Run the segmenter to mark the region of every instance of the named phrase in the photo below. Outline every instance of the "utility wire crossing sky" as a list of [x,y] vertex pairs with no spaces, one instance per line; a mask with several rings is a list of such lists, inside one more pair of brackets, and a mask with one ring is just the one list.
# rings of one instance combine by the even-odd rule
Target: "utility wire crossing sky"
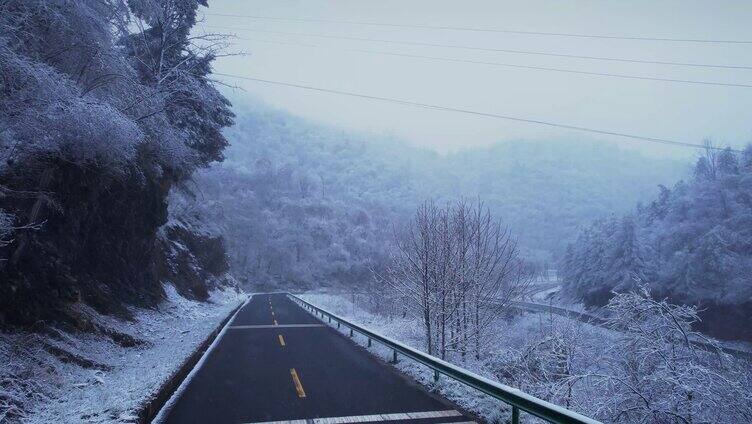
[[[733,87],[752,88],[752,84],[728,83],[717,81],[703,81],[654,77],[635,75],[619,74],[556,68],[496,62],[419,55],[357,49],[352,49],[348,51],[372,54],[377,54],[439,61],[456,62],[527,69],[571,73],[586,75],[657,81],[692,84],[727,86]],[[252,31],[256,32],[295,35],[330,38],[404,44],[405,42],[390,40],[367,39],[348,37],[342,37],[319,34],[306,34],[287,32],[267,31],[233,27],[211,27],[220,29]],[[422,45],[469,49],[479,49],[474,47],[406,42],[412,45]],[[752,67],[735,66],[734,69],[752,69]],[[234,37],[241,40],[254,41],[253,39]],[[714,65],[693,65],[698,66],[712,67]],[[485,49],[481,50],[500,51],[497,49]],[[636,63],[658,63],[641,61]],[[312,47],[319,47],[314,45],[308,45]],[[570,55],[566,57],[576,57]]]
[[707,39],[657,38],[634,36],[624,36],[604,35],[582,34],[558,33],[514,30],[489,28],[478,28],[443,26],[419,25],[397,24],[378,22],[365,22],[321,19],[312,19],[290,18],[265,16],[247,15],[240,15],[213,13],[206,13],[204,15],[213,16],[244,18],[258,20],[269,20],[298,22],[332,23],[341,24],[360,25],[426,29],[465,31],[506,33],[549,36],[583,38],[609,39],[651,41],[674,42],[705,43],[730,44],[752,44],[752,40],[729,40]]
[[[641,141],[651,142],[683,147],[701,148],[699,149],[710,148],[716,150],[723,150],[726,148],[721,147],[664,139],[590,128],[526,118],[509,116],[436,105],[425,104],[407,100],[396,99],[342,91],[270,80],[256,78],[222,73],[215,73],[217,75],[257,82],[261,83],[315,91],[394,103],[404,105],[436,110],[461,113],[493,118],[522,122],[561,128],[566,129],[620,137]],[[729,149],[733,151],[740,152],[739,150]]]
[[[728,69],[741,69],[752,70],[752,66],[742,65],[722,65],[678,62],[630,59],[607,57],[587,56],[567,54],[562,54],[546,52],[537,52],[518,50],[490,48],[486,48],[473,46],[416,42],[399,40],[352,37],[323,34],[279,31],[261,30],[247,27],[225,26],[204,26],[207,28],[212,28],[235,31],[245,31],[272,34],[278,34],[311,37],[326,38],[343,40],[364,41],[381,43],[410,45],[414,46],[443,47],[454,49],[475,50],[493,52],[497,52],[532,55],[548,56],[581,59],[597,60],[621,62],[694,67]],[[253,41],[254,40],[240,37],[234,37],[234,38]]]
[[[441,151],[508,140],[555,140],[583,138],[565,129],[591,132],[589,138],[611,142],[629,138],[655,141],[638,148],[654,154],[687,155],[656,144],[698,147],[709,137],[717,145],[739,147],[749,141],[752,125],[747,112],[752,106],[752,29],[746,24],[752,16],[752,5],[740,2],[653,2],[585,4],[576,9],[558,2],[533,0],[524,4],[479,0],[463,4],[423,1],[370,3],[335,1],[241,3],[221,0],[213,1],[200,30],[244,31],[274,35],[274,39],[234,38],[235,47],[251,54],[221,58],[216,65],[217,75],[244,77],[239,86],[266,102],[305,117],[340,127],[390,134]],[[300,90],[280,90],[273,86],[295,87],[339,96],[300,95]],[[412,112],[387,103],[411,104]],[[354,98],[365,96],[382,101],[368,103]],[[436,109],[463,113],[437,116]],[[373,44],[388,45],[390,49],[373,49]],[[307,43],[313,37],[322,43]]]

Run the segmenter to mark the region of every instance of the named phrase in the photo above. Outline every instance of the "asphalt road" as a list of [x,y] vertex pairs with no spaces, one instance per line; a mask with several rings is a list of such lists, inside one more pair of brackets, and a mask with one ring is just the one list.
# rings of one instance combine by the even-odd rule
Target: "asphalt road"
[[415,382],[401,375],[335,330],[325,325],[281,294],[255,295],[239,312],[222,337],[163,415],[166,423],[256,423],[276,421],[300,421],[295,424],[327,424],[357,422],[440,423],[472,421],[460,413],[454,405],[427,392]]

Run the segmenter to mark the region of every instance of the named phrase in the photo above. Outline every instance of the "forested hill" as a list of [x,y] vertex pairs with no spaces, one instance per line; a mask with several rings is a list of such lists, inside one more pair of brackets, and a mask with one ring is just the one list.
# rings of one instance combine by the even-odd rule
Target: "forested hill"
[[549,142],[505,142],[486,148],[469,150],[446,157],[443,164],[445,178],[435,182],[447,189],[445,195],[458,197],[462,193],[479,196],[516,231],[522,245],[541,259],[560,256],[568,242],[583,224],[593,219],[622,211],[658,192],[658,184],[674,181],[686,168],[684,163],[645,157],[639,154],[622,150],[606,143],[571,140]]
[[209,204],[220,205],[230,253],[237,276],[251,280],[267,279],[274,282],[313,285],[317,281],[347,281],[367,275],[365,263],[378,257],[391,236],[391,225],[411,213],[417,203],[432,197],[440,202],[464,197],[479,197],[516,232],[527,257],[540,263],[556,258],[581,225],[612,213],[625,211],[635,203],[657,193],[658,184],[676,180],[687,165],[643,156],[602,143],[577,141],[543,142],[504,142],[490,147],[465,150],[444,156],[389,137],[357,134],[318,125],[263,105],[236,101],[237,125],[226,132],[230,142],[225,163],[201,175],[198,182]]
[[564,263],[565,289],[570,295],[592,305],[603,305],[614,291],[626,291],[635,287],[639,280],[648,285],[657,296],[667,296],[676,302],[699,306],[703,321],[699,324],[702,329],[722,337],[752,340],[752,283],[752,214],[752,145],[740,153],[711,150],[697,160],[693,174],[669,188],[664,187],[651,203],[638,207],[623,217],[597,221],[579,235],[578,240],[569,247]]

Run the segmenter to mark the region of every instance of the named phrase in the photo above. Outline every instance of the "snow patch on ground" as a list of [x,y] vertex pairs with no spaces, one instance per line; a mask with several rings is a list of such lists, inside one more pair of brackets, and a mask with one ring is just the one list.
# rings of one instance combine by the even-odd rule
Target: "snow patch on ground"
[[[208,302],[195,302],[181,297],[172,285],[166,285],[167,300],[155,309],[134,309],[135,320],[130,322],[99,314],[87,307],[81,306],[80,312],[93,318],[98,325],[141,341],[136,346],[126,347],[103,334],[66,333],[52,329],[50,335],[19,333],[0,333],[0,422],[43,423],[125,423],[134,422],[140,406],[169,378],[208,335],[237,306],[247,298],[232,287],[212,291]],[[94,367],[88,369],[70,362],[66,363],[50,352],[45,346],[58,348],[91,362]]]

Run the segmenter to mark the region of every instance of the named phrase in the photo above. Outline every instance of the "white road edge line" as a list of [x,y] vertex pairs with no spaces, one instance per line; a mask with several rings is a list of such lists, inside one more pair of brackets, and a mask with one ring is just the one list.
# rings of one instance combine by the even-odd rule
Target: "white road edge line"
[[246,300],[237,310],[225,325],[206,351],[193,368],[170,398],[164,405],[152,421],[152,424],[164,422],[175,403],[179,399],[198,371],[203,365],[208,357],[219,343],[228,329],[236,318],[238,314],[251,300],[256,294],[250,294]]
[[[440,410],[438,411],[426,411],[398,413],[351,416],[336,417],[307,419],[302,419],[283,421],[274,421],[245,423],[248,424],[304,424],[311,421],[315,424],[343,424],[372,422],[405,420],[435,418],[463,416],[461,413],[455,410]],[[466,421],[458,424],[466,424],[475,423],[474,421]]]
[[232,330],[254,329],[279,328],[294,328],[317,327],[324,327],[324,324],[282,324],[280,325],[242,325],[230,326],[229,329]]

